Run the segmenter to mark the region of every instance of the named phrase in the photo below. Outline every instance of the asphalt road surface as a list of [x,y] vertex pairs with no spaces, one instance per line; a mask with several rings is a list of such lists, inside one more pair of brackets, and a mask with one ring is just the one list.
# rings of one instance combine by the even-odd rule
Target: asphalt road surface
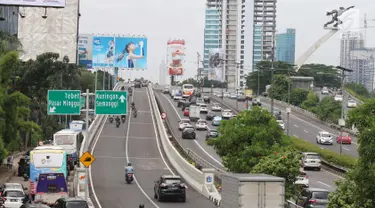
[[[101,131],[98,139],[93,148],[93,155],[97,158],[91,167],[92,183],[95,194],[99,201],[102,207],[109,208],[138,207],[139,203],[144,203],[146,208],[176,208],[174,207],[184,208],[203,207],[214,208],[213,203],[201,195],[190,187],[187,190],[187,198],[185,203],[175,202],[167,202],[159,203],[154,198],[154,181],[164,174],[172,174],[170,169],[161,153],[159,142],[156,135],[155,126],[151,110],[151,106],[148,93],[145,88],[135,90],[131,99],[135,102],[138,112],[137,118],[130,117],[130,111],[126,122],[121,124],[119,128],[116,128],[115,123],[109,123],[108,119]],[[132,162],[135,172],[135,181],[131,184],[126,184],[124,177],[124,167],[128,161]]]
[[[161,94],[160,90],[156,90],[155,94],[160,100],[162,105],[166,112],[168,119],[170,125],[174,134],[177,138],[182,146],[190,149],[210,163],[218,167],[222,166],[221,159],[217,154],[213,148],[205,143],[205,139],[206,131],[197,131],[196,138],[195,140],[187,140],[181,138],[181,131],[178,130],[178,123],[179,119],[188,118],[183,116],[183,112],[181,108],[177,108],[177,102],[173,101],[168,94]],[[334,181],[340,179],[341,177],[331,173],[324,170],[319,171],[306,171],[309,178],[310,187],[322,188],[334,191],[336,188]],[[211,121],[208,121],[209,125],[209,128],[214,128]],[[206,114],[201,114],[201,118],[204,119],[206,118]],[[219,111],[217,114],[218,115],[222,114]],[[213,101],[211,101],[210,108]],[[221,106],[223,108],[225,107]]]

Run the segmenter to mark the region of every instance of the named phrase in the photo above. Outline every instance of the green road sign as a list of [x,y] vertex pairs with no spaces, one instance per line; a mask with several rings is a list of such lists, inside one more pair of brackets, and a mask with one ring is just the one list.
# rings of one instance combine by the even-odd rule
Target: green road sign
[[101,115],[126,115],[127,113],[127,91],[121,91],[101,90],[97,90],[95,96],[95,113]]
[[48,93],[48,104],[47,109],[48,115],[80,115],[81,113],[81,91],[79,90],[49,90]]

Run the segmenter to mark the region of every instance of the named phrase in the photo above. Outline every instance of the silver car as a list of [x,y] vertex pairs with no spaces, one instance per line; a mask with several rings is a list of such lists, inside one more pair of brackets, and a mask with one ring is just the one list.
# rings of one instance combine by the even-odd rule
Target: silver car
[[328,132],[324,131],[320,131],[316,137],[316,142],[319,144],[326,144],[333,145],[333,136]]
[[318,153],[312,152],[304,152],[301,160],[302,166],[304,170],[309,169],[316,169],[320,171],[321,167],[321,159]]
[[192,127],[191,121],[188,119],[183,119],[179,121],[179,130],[183,131],[182,130],[187,127]]

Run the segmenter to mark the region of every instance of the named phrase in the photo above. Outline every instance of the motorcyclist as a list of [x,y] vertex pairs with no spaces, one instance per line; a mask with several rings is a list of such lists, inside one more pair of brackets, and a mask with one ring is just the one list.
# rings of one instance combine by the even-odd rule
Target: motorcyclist
[[127,173],[128,174],[131,173],[129,174],[134,174],[134,168],[133,168],[131,163],[130,162],[126,165],[128,166],[125,166],[125,177],[127,177]]
[[115,122],[120,122],[120,119],[118,115],[115,120],[117,121]]
[[144,208],[144,204],[140,204],[139,207],[140,208]]
[[135,107],[133,111],[133,116],[136,117],[137,117],[137,109]]
[[131,104],[131,106],[134,110],[135,109],[135,105],[134,100]]
[[132,88],[130,87],[128,87],[128,92],[131,93],[132,93]]

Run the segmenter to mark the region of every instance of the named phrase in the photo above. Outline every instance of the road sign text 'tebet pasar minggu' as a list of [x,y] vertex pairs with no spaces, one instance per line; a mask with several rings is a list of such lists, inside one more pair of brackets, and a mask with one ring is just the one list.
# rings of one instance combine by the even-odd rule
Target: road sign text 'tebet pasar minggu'
[[48,93],[48,108],[47,110],[49,115],[64,115],[62,114],[78,115],[80,114],[81,104],[81,94],[80,90],[49,90]]

